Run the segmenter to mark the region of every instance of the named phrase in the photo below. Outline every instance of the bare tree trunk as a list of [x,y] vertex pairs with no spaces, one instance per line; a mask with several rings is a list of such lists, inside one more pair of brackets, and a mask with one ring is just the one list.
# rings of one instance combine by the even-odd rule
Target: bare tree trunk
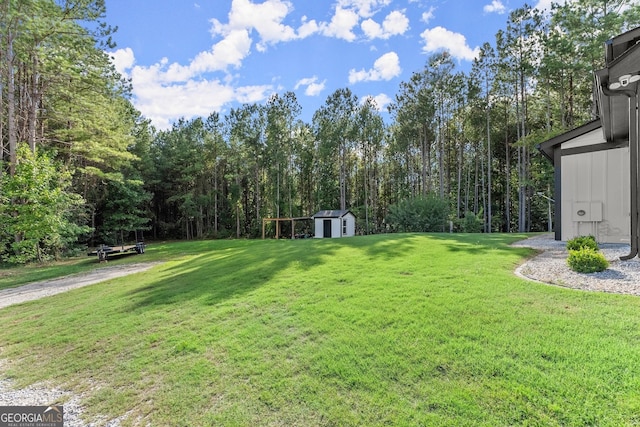
[[505,210],[506,232],[511,232],[511,216],[510,212],[511,206],[511,183],[510,170],[511,166],[510,155],[510,146],[508,138],[508,129],[507,125],[508,119],[508,107],[505,103],[505,160],[506,158],[505,171],[506,182],[505,189]]
[[12,177],[15,173],[15,169],[17,162],[17,132],[15,116],[15,75],[13,45],[13,34],[11,29],[9,27],[7,34],[7,112],[7,127],[9,147],[9,156],[10,174]]
[[465,201],[464,212],[465,212],[469,209],[470,199],[471,174],[471,166],[470,164],[467,168],[466,178],[465,195]]
[[427,137],[428,139],[428,134],[426,130],[426,125],[423,125],[420,133],[421,153],[421,159],[422,187],[422,195],[426,196],[429,190],[428,177],[428,144]]
[[365,216],[365,234],[368,235],[370,234],[369,225],[369,195],[370,191],[369,185],[370,181],[368,163],[369,158],[367,143],[365,136],[363,139],[363,145],[362,149],[363,153],[364,180],[364,194]]
[[340,209],[345,211],[346,207],[346,148],[344,142],[342,142],[339,149],[340,151]]
[[487,227],[486,229],[488,233],[492,233],[492,165],[491,132],[490,109],[488,80],[487,82],[487,113],[486,117],[487,127],[487,176],[488,180],[487,197],[488,198],[487,205],[487,210],[484,212],[487,216]]
[[[0,161],[5,161],[5,155],[8,154],[8,150],[5,146],[4,131],[4,124],[3,97],[3,90],[0,89]],[[2,65],[5,63],[4,58],[6,52],[2,52],[0,48],[0,86],[2,86],[4,81],[4,70]],[[4,168],[0,168],[0,179],[4,172]],[[2,46],[2,38],[0,35],[0,46]],[[2,11],[8,15],[8,10],[6,11]],[[8,2],[6,2],[7,8],[8,9]]]
[[280,218],[280,165],[279,160],[276,153],[277,170],[276,185],[276,218]]
[[456,214],[457,218],[461,218],[461,206],[462,202],[461,201],[462,179],[463,168],[464,154],[464,143],[462,138],[461,138],[459,150],[459,155],[457,173],[457,210]]
[[36,129],[37,113],[40,102],[39,85],[38,60],[36,55],[34,52],[32,60],[32,67],[33,65],[31,80],[30,102],[28,104],[28,118],[27,141],[32,152],[35,153],[36,147]]
[[477,145],[474,149],[476,156],[475,155],[474,174],[474,195],[473,212],[477,212],[479,205],[479,160],[477,154]]
[[218,170],[217,157],[215,154],[213,157],[214,161],[213,165],[213,185],[214,201],[213,224],[213,233],[215,239],[218,235],[218,209],[219,211],[218,202]]
[[444,174],[445,172],[444,167],[444,140],[441,129],[441,125],[439,122],[438,129],[438,149],[439,153],[438,157],[439,179],[439,194],[440,198],[444,198]]
[[[484,156],[481,149],[479,154],[481,165],[481,198],[482,202],[483,222],[483,228],[486,232],[486,227],[487,221],[486,223],[487,207],[486,189],[486,185],[485,176],[486,178],[485,169],[485,161]],[[479,212],[475,212],[476,216]],[[479,143],[480,148],[482,148],[480,145]]]

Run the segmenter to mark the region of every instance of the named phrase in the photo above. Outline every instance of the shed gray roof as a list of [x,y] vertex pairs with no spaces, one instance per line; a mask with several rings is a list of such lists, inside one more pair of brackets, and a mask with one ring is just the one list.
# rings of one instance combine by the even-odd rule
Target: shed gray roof
[[352,213],[348,210],[322,210],[311,216],[314,218],[340,218],[344,216],[348,213]]

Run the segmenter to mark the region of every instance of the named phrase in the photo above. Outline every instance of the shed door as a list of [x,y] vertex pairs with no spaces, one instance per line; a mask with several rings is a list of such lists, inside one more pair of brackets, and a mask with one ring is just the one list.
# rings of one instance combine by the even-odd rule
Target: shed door
[[326,238],[331,238],[332,236],[332,222],[330,219],[327,219],[323,220],[323,237]]

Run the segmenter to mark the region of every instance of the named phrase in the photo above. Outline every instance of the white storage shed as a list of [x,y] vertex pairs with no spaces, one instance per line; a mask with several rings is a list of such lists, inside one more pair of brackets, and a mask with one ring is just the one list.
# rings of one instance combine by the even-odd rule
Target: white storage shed
[[355,216],[348,210],[322,210],[312,216],[315,227],[315,238],[332,238],[349,237],[355,235]]

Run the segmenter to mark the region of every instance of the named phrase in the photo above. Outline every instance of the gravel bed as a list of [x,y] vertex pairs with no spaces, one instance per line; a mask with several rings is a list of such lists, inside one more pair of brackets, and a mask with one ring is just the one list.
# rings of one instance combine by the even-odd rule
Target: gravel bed
[[[84,396],[43,383],[34,384],[21,389],[16,389],[12,381],[8,379],[6,373],[8,365],[7,361],[0,359],[0,406],[38,406],[63,405],[64,427],[95,427],[99,426],[114,427],[119,427],[128,414],[112,420],[105,417],[98,417],[87,423],[82,420],[84,409],[80,402]],[[147,270],[160,263],[157,262],[110,266],[101,268],[85,273],[67,276],[62,278],[34,283],[14,288],[0,290],[0,309],[12,305],[42,298],[115,278]]]
[[[87,423],[82,419],[84,408],[80,403],[83,396],[74,394],[69,391],[54,387],[44,383],[34,384],[21,389],[15,389],[13,382],[9,379],[0,379],[0,406],[44,406],[63,405],[64,427],[96,427],[100,426],[109,427],[120,427],[122,422],[127,416],[126,414],[118,418],[110,420],[106,417],[98,417],[94,420]],[[6,361],[0,359],[0,376],[3,376],[7,363]]]
[[514,243],[513,246],[528,247],[540,250],[540,254],[528,260],[515,271],[519,276],[549,284],[586,291],[596,291],[623,294],[640,295],[640,259],[636,258],[625,261],[620,260],[620,257],[628,254],[630,250],[629,244],[600,244],[600,250],[609,262],[609,268],[602,272],[587,274],[575,272],[568,267],[567,262],[568,252],[566,248],[566,242],[555,241],[552,234],[545,234]]

